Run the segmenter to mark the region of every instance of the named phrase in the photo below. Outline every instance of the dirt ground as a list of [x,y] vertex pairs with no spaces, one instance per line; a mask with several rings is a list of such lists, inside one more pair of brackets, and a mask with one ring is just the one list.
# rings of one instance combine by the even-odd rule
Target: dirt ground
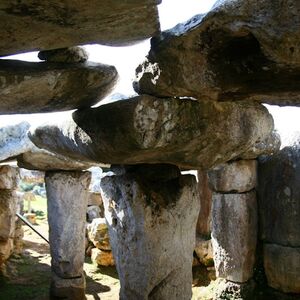
[[[29,228],[23,225],[24,231],[24,249],[22,255],[18,256],[13,256],[9,261],[7,265],[7,277],[0,282],[0,300],[49,300],[49,295],[48,297],[50,278],[50,270],[51,258],[49,252],[49,245],[41,238]],[[116,269],[112,267],[103,267],[99,268],[92,263],[89,258],[86,258],[84,269],[86,273],[86,280],[87,284],[86,293],[87,300],[115,300],[119,299],[119,290],[120,286]],[[48,238],[48,228],[47,219],[42,220],[38,220],[38,225],[34,225],[36,229]],[[192,299],[199,299],[199,293],[202,288],[194,287],[193,290],[194,295]]]

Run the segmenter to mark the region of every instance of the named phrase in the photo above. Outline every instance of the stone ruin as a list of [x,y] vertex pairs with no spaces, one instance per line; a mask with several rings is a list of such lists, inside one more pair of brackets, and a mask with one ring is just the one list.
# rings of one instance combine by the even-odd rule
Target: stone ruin
[[[218,0],[209,13],[197,16],[164,32],[160,32],[157,6],[160,0],[100,1],[82,1],[2,2],[0,10],[0,56],[39,50],[40,63],[0,59],[0,114],[51,112],[76,109],[70,118],[58,123],[40,126],[28,132],[29,124],[25,123],[0,129],[0,161],[17,160],[19,166],[28,169],[45,171],[52,263],[51,295],[56,298],[85,299],[85,281],[83,267],[86,228],[85,221],[91,174],[85,169],[100,164],[111,164],[113,174],[102,179],[101,189],[111,246],[121,283],[120,300],[151,299],[191,299],[193,252],[209,266],[213,257],[219,284],[213,299],[254,299],[255,271],[263,267],[268,286],[274,289],[273,299],[283,299],[285,293],[300,296],[300,246],[299,145],[279,150],[280,142],[274,131],[273,119],[262,103],[300,106],[300,3],[295,0],[235,0]],[[88,62],[87,53],[75,46],[91,43],[110,45],[129,45],[151,36],[151,48],[145,60],[137,69],[133,85],[138,95],[132,98],[92,108],[111,91],[118,78],[117,70],[112,66]],[[13,244],[18,234],[15,225],[16,197],[14,192],[16,169],[2,166],[0,177],[1,208],[0,213],[0,264],[4,262],[13,250]],[[193,175],[182,175],[183,170],[198,170],[198,183]]]

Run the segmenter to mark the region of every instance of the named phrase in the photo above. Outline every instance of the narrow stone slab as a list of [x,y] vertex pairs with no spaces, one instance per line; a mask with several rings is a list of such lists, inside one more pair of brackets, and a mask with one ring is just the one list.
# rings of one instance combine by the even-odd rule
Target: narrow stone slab
[[193,97],[197,99],[206,99],[218,101],[230,101],[246,99],[273,104],[286,105],[300,105],[300,53],[299,48],[300,32],[299,28],[300,18],[300,6],[298,1],[262,0],[258,1],[232,0],[217,1],[211,12],[206,15],[198,15],[183,24],[179,24],[171,30],[165,32],[151,40],[151,49],[144,63],[137,68],[137,77],[133,87],[140,94],[149,94],[162,97],[174,96],[179,97]]
[[101,183],[102,193],[111,244],[121,284],[120,299],[129,300],[163,299],[182,300],[190,300],[192,296],[192,270],[193,252],[195,244],[195,235],[196,225],[199,209],[199,196],[195,177],[191,175],[186,175],[164,181],[158,180],[154,177],[150,180],[139,173],[125,171],[123,175],[108,176],[102,179]]
[[98,43],[118,46],[131,44],[140,40],[148,38],[158,33],[159,29],[158,11],[156,5],[162,1],[159,0],[131,0],[127,1],[105,0],[94,0],[90,1],[82,0],[77,1],[67,0],[62,2],[58,0],[44,1],[37,2],[32,0],[28,0],[24,2],[14,2],[7,0],[1,1],[0,12],[0,55],[5,55],[23,52],[43,49],[44,50],[62,48],[77,45]]
[[256,244],[257,236],[257,212],[256,193],[253,191],[248,193],[238,194],[213,194],[212,221],[212,242],[214,254],[214,259],[217,277],[221,277],[234,282],[242,283],[247,281],[252,277],[255,259]]
[[214,191],[223,193],[234,192],[241,193],[249,191],[256,187],[257,179],[257,164],[256,160],[239,160],[219,165],[208,172],[209,176],[209,182],[211,187]]
[[284,292],[287,293],[300,293],[300,247],[296,248],[282,246],[274,244],[264,244],[264,266],[269,286]]
[[118,75],[115,67],[107,65],[92,63],[54,63],[42,62],[38,63],[13,60],[0,60],[0,114],[6,114],[50,112],[69,110],[78,108],[89,107],[97,103],[109,93],[117,81]]
[[192,100],[172,99],[160,99],[144,95],[137,97],[101,106],[97,108],[77,111],[73,114],[72,119],[57,125],[46,125],[38,127],[35,131],[30,134],[30,138],[38,147],[76,159],[93,162],[115,164],[162,163],[167,163],[190,169],[209,168],[220,163],[230,160],[242,153],[257,141],[270,134],[273,127],[272,117],[264,107],[256,103],[230,102],[219,103],[208,101],[197,102]]

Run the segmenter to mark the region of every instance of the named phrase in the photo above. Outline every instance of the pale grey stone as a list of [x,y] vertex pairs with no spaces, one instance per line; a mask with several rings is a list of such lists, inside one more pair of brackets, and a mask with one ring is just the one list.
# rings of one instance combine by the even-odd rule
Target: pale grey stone
[[109,229],[110,240],[121,284],[120,299],[127,300],[159,299],[190,300],[192,296],[192,270],[193,252],[195,244],[195,235],[196,225],[199,209],[199,196],[195,177],[191,175],[186,175],[166,181],[152,179],[152,181],[143,178],[141,174],[128,173],[123,175],[104,177],[101,183],[103,200],[105,207],[105,213]]
[[176,165],[186,169],[206,169],[232,159],[242,153],[258,140],[268,136],[273,129],[273,119],[264,106],[256,103],[236,102],[226,102],[218,103],[210,101],[197,102],[192,100],[172,99],[160,99],[145,95],[138,97],[109,104],[94,108],[74,112],[71,119],[56,124],[39,126],[30,134],[31,140],[39,147],[75,159],[100,163],[121,164],[163,163]]
[[300,293],[300,247],[295,248],[291,247],[286,247],[274,244],[264,244],[264,266],[269,286],[273,288],[277,289],[286,293]]
[[209,178],[209,182],[212,189],[217,192],[234,192],[241,193],[252,190],[256,187],[257,179],[257,164],[256,160],[239,160],[226,163],[218,166],[214,168],[208,172]]
[[52,260],[52,271],[62,278],[74,278],[82,275],[83,271],[84,256],[85,250],[85,224],[88,193],[88,187],[90,183],[90,172],[61,171],[53,172],[47,171],[45,175],[46,188],[47,192],[49,232],[50,249]]
[[257,238],[257,209],[256,194],[254,190],[250,192],[241,194],[213,194],[212,221],[212,242],[214,254],[214,259],[217,277],[221,277],[234,282],[242,283],[247,281],[252,277],[255,259],[256,244]]

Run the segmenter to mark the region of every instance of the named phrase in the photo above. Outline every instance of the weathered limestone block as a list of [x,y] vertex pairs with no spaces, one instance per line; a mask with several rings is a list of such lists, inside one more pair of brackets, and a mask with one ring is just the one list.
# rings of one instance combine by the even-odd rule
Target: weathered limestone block
[[251,192],[240,194],[213,194],[212,221],[212,240],[214,255],[214,259],[217,277],[221,277],[234,282],[242,283],[247,281],[252,277],[255,257],[257,234],[257,210],[256,193],[252,190]]
[[89,240],[93,243],[96,248],[103,250],[111,250],[110,242],[109,241],[108,228],[106,222],[104,218],[97,218],[92,221],[92,223],[87,226],[88,236]]
[[12,190],[0,190],[0,241],[6,241],[14,236],[16,212],[16,195],[14,191]]
[[117,81],[118,75],[115,67],[96,63],[75,64],[59,63],[51,63],[43,62],[39,63],[14,60],[0,60],[0,110],[1,114],[48,112],[70,110],[77,108],[89,107],[95,104],[105,97],[111,90]]
[[0,190],[3,189],[11,189],[11,190],[16,188],[18,183],[19,177],[19,173],[17,168],[7,165],[4,165],[0,166]]
[[48,50],[40,51],[38,54],[39,59],[44,60],[48,62],[53,62],[74,63],[80,63],[84,62],[88,60],[88,54],[85,50],[84,48],[75,46],[73,47],[56,49],[52,50]]
[[195,231],[199,208],[199,196],[195,177],[191,175],[180,176],[176,178],[156,181],[156,177],[144,178],[141,173],[131,170],[122,175],[117,175],[103,178],[101,183],[106,219],[108,224],[110,240],[121,284],[120,299],[125,300],[161,299],[184,300],[191,299],[193,249],[195,245]]
[[269,244],[264,244],[264,266],[269,286],[282,291],[286,293],[300,293],[300,247],[297,248],[280,246],[281,245]]
[[196,238],[196,245],[194,250],[200,262],[204,265],[208,267],[212,266],[213,264],[213,252],[212,243],[210,239],[208,240],[206,240],[198,236]]
[[37,146],[62,155],[75,159],[114,164],[163,163],[173,164],[188,169],[206,169],[232,159],[245,151],[259,140],[269,135],[273,127],[273,121],[271,116],[265,108],[259,104],[240,102],[228,102],[218,103],[210,101],[197,102],[192,100],[174,99],[160,99],[144,95],[124,101],[115,102],[95,108],[77,111],[73,113],[72,118],[57,125],[45,125],[38,127],[30,134],[30,138]]
[[91,192],[89,193],[88,204],[90,206],[103,206],[103,203],[102,198],[100,193]]
[[9,258],[13,251],[13,246],[14,246],[12,237],[8,239],[4,241],[0,241],[0,267],[5,263],[8,258]]
[[87,214],[87,222],[91,223],[94,219],[99,218],[101,218],[100,213],[101,215],[101,211],[99,206],[93,205],[92,206],[88,206],[87,209],[86,216]]
[[27,122],[21,122],[14,125],[10,125],[0,128],[0,161],[3,161],[7,159],[12,158],[22,153],[27,151],[31,148],[32,144],[27,135],[27,132],[31,125]]
[[91,261],[99,266],[114,266],[115,264],[113,256],[112,251],[108,250],[102,250],[97,248],[92,248],[94,249],[91,249]]
[[256,160],[240,160],[222,164],[218,166],[208,172],[209,180],[210,185],[213,190],[217,192],[235,192],[242,193],[254,189],[256,185],[257,179],[257,164]]
[[200,100],[230,101],[245,99],[274,104],[287,105],[300,105],[300,59],[299,42],[300,38],[299,23],[300,3],[295,0],[223,0],[217,2],[212,10],[207,15],[197,15],[183,24],[179,24],[172,29],[162,33],[151,40],[151,49],[144,63],[137,68],[137,77],[134,86],[137,92],[163,97],[193,97]]
[[88,187],[90,183],[90,172],[84,172],[67,171],[53,172],[47,171],[45,175],[46,191],[47,189],[49,231],[50,250],[52,259],[52,271],[61,278],[74,278],[82,276],[83,272],[83,267],[85,248],[85,223],[88,192]]
[[1,2],[0,19],[0,34],[2,38],[0,42],[0,55],[5,55],[41,49],[54,49],[83,44],[94,44],[92,43],[115,45],[115,46],[128,45],[138,41],[155,35],[159,30],[159,26],[158,13],[156,5],[162,1],[158,0],[132,0],[126,1],[104,0],[94,0],[90,1],[82,0],[77,1],[67,0],[62,3],[60,0],[42,1],[37,4],[36,1],[30,0],[21,3],[5,0]]
[[199,170],[197,174],[198,178],[198,186],[200,198],[200,207],[201,207],[198,218],[196,232],[201,236],[208,238],[210,238],[211,230],[211,216],[212,196],[212,192],[209,186],[209,184],[207,172],[200,171]]
[[65,278],[63,279],[58,276],[55,272],[51,272],[51,281],[50,292],[51,296],[55,299],[74,300],[84,300],[86,299],[85,294],[86,283],[84,275],[74,278]]
[[274,244],[278,244],[284,246],[300,247],[300,184],[300,145],[294,145],[296,146],[286,147],[276,154],[259,160],[258,173],[258,178],[259,182],[258,189],[258,193],[260,224],[260,236],[263,241]]

